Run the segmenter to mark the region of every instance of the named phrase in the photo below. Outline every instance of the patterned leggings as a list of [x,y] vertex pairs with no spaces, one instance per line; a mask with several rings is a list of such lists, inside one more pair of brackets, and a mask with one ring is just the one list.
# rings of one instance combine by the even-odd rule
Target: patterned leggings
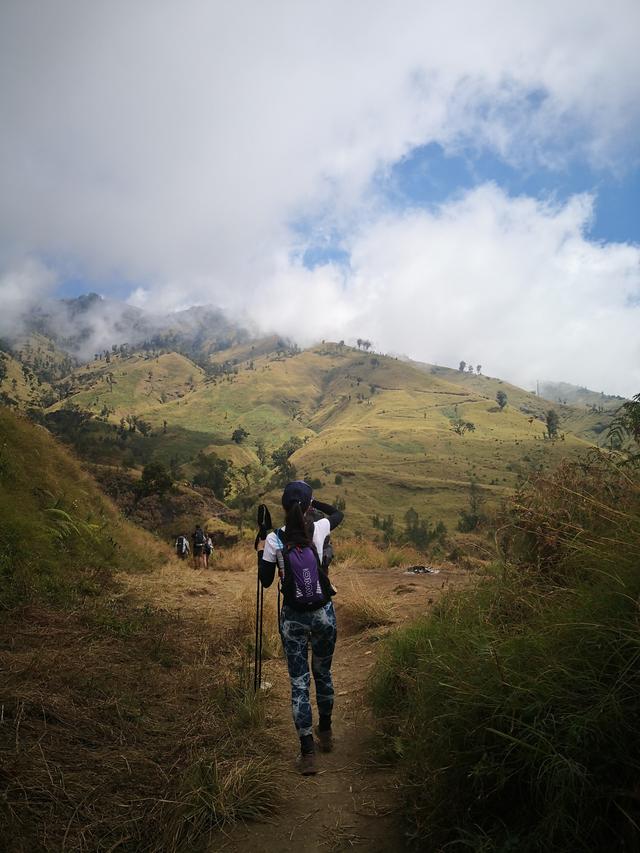
[[312,711],[310,701],[310,676],[308,660],[308,646],[310,640],[312,651],[312,668],[316,689],[316,697],[319,713],[330,716],[333,707],[334,693],[331,672],[332,657],[334,652],[337,633],[336,618],[333,603],[329,603],[314,611],[297,611],[287,606],[282,607],[281,620],[281,633],[291,682],[293,719],[299,737],[312,734]]

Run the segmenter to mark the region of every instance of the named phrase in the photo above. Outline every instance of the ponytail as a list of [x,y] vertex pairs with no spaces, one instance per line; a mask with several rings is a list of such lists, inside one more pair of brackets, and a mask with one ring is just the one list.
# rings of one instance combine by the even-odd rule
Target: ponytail
[[311,545],[313,541],[313,536],[314,526],[313,521],[307,520],[304,513],[300,502],[294,502],[286,511],[284,537],[287,543],[303,545]]

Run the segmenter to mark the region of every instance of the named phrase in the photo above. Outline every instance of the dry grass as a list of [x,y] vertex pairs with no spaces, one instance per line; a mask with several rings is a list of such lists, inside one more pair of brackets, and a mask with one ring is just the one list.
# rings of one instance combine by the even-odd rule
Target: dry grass
[[339,543],[336,548],[336,558],[334,564],[337,567],[341,567],[345,564],[348,566],[355,566],[363,568],[379,568],[382,564],[382,554],[380,548],[370,540],[352,537],[348,539],[340,538]]
[[352,581],[349,587],[340,590],[340,612],[346,616],[349,623],[357,631],[391,624],[394,620],[393,610],[389,601],[382,595],[368,589],[359,581]]
[[214,549],[213,557],[210,561],[210,566],[215,571],[241,572],[248,571],[256,571],[256,553],[251,543],[246,542],[241,542],[236,545],[229,547],[218,549]]
[[280,799],[277,776],[274,772],[272,762],[254,757],[244,758],[229,762],[220,762],[210,756],[204,755],[193,763],[183,778],[183,784],[164,835],[164,842],[167,848],[173,850],[191,850],[205,838],[220,829],[242,820],[264,820],[269,818]]
[[415,549],[409,546],[399,546],[389,545],[385,550],[381,552],[383,564],[384,567],[391,568],[402,566],[413,565],[424,562],[425,556]]
[[[282,656],[282,646],[277,618],[276,587],[275,583],[268,589],[264,590],[263,609],[263,637],[262,654],[264,660],[276,658]],[[252,589],[243,595],[240,601],[239,622],[239,632],[246,638],[247,652],[253,655],[254,651],[256,621],[256,591]]]
[[250,690],[246,651],[232,644],[228,636],[212,636],[211,626],[185,622],[145,606],[137,609],[120,603],[97,612],[66,614],[33,607],[5,618],[1,626],[0,666],[5,674],[0,692],[0,738],[2,801],[0,805],[0,848],[8,853],[123,850],[161,853],[194,849],[195,840],[234,820],[256,816],[276,807],[277,796],[269,769],[269,742],[255,734],[262,727],[265,697]]

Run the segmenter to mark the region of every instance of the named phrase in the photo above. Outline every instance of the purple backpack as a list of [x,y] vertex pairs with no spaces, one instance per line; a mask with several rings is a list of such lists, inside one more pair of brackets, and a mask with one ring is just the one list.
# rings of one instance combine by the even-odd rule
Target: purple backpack
[[299,610],[311,610],[319,608],[329,601],[331,594],[327,574],[323,572],[315,545],[302,545],[291,543],[285,543],[282,548],[283,562],[283,568],[281,580],[282,590],[285,604]]

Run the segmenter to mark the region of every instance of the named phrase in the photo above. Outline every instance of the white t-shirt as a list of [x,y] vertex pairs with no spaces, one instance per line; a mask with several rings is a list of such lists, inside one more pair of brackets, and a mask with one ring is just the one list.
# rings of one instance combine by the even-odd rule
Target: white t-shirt
[[[314,523],[313,542],[320,558],[322,561],[322,556],[324,541],[326,537],[330,532],[330,523],[328,518],[322,518]],[[268,534],[265,543],[263,555],[263,560],[272,563],[276,563],[276,551],[280,545],[277,535],[275,531]],[[281,530],[286,530],[285,526],[282,526]]]

